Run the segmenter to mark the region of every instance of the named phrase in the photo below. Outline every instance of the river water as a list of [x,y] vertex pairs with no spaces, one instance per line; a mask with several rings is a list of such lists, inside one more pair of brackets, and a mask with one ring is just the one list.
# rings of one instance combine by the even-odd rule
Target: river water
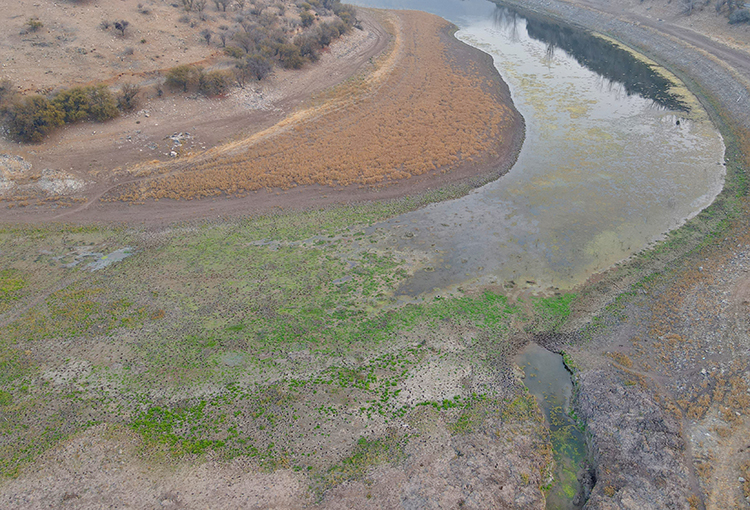
[[360,0],[360,4],[374,7],[419,9],[437,14],[458,25],[457,38],[492,55],[498,71],[510,87],[514,103],[526,120],[526,137],[517,162],[509,173],[461,198],[432,205],[377,225],[391,247],[420,254],[427,263],[398,292],[405,297],[428,296],[459,285],[501,284],[511,288],[545,291],[570,288],[646,247],[709,205],[722,188],[725,174],[723,140],[693,97],[686,91],[665,90],[663,77],[627,52],[579,31],[521,17],[484,0]]

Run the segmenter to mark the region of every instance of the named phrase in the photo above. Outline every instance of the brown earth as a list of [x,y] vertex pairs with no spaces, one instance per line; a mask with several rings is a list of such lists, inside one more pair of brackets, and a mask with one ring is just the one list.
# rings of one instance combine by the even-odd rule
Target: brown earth
[[[234,1],[225,12],[218,10],[213,2],[209,1],[202,13],[185,11],[181,1],[147,0],[77,0],[66,1],[37,0],[4,1],[1,21],[0,50],[3,56],[2,77],[10,79],[20,91],[44,94],[59,88],[96,82],[154,82],[159,72],[177,65],[199,62],[214,63],[224,54],[218,33],[225,27],[228,32],[243,30],[239,23],[240,17],[254,19],[248,14],[252,7],[262,8],[262,13],[278,17],[281,29],[293,36],[301,32],[300,17],[296,3],[288,0],[277,0],[273,2],[246,2],[241,10]],[[101,26],[103,21],[113,22],[119,20],[129,21],[129,25],[123,35],[112,27],[106,29]],[[28,29],[26,22],[35,17],[43,26],[34,32]],[[209,45],[200,33],[208,29],[214,34]]]

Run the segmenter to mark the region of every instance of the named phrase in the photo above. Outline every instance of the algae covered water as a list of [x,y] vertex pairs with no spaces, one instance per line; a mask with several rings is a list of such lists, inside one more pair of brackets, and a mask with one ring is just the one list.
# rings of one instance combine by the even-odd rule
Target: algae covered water
[[[517,161],[509,173],[459,199],[437,203],[376,225],[371,229],[381,234],[380,246],[409,254],[423,264],[398,290],[403,300],[418,300],[455,289],[495,285],[537,293],[572,289],[593,275],[646,248],[711,204],[724,185],[724,141],[696,99],[678,80],[652,62],[605,39],[480,0],[358,0],[362,6],[427,10],[458,25],[457,38],[490,54],[499,73],[509,86],[515,105],[526,121],[526,137]],[[585,501],[585,487],[580,486],[586,455],[586,440],[569,413],[573,384],[560,356],[531,343],[516,360],[525,372],[525,385],[537,398],[548,422],[555,461],[554,479],[547,494],[547,509],[579,509]]]
[[547,508],[551,510],[566,510],[580,508],[584,502],[584,489],[579,481],[586,458],[586,442],[583,434],[570,414],[573,389],[570,374],[564,365],[562,357],[545,349],[534,343],[530,343],[517,357],[516,362],[524,372],[524,384],[536,399],[545,416],[550,431],[555,463],[554,480],[547,495]]

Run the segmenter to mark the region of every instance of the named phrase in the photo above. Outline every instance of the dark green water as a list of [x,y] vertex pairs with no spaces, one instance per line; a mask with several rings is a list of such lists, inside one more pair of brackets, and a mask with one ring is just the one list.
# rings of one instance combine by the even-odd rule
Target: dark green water
[[561,356],[545,349],[534,343],[530,343],[518,356],[517,363],[524,371],[524,384],[535,397],[546,418],[550,430],[555,463],[554,480],[550,490],[547,495],[547,510],[565,510],[581,508],[584,502],[581,496],[582,488],[579,482],[580,471],[585,464],[587,454],[585,437],[570,414],[573,391],[571,375],[565,367]]

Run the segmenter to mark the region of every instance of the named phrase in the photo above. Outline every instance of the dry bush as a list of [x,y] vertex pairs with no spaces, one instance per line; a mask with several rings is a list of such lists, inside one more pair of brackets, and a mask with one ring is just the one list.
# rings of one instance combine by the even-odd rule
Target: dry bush
[[117,198],[128,201],[139,201],[149,198],[193,199],[224,194],[241,195],[254,190],[278,188],[287,189],[300,185],[365,186],[379,185],[431,172],[448,172],[465,163],[471,163],[491,158],[514,121],[511,110],[487,90],[496,86],[479,76],[477,68],[457,70],[458,64],[450,60],[440,36],[446,22],[436,17],[419,12],[401,16],[404,36],[399,37],[401,62],[380,81],[351,80],[338,88],[330,101],[345,105],[261,140],[241,150],[219,153],[208,159],[190,161],[184,170],[144,183],[134,185]]

